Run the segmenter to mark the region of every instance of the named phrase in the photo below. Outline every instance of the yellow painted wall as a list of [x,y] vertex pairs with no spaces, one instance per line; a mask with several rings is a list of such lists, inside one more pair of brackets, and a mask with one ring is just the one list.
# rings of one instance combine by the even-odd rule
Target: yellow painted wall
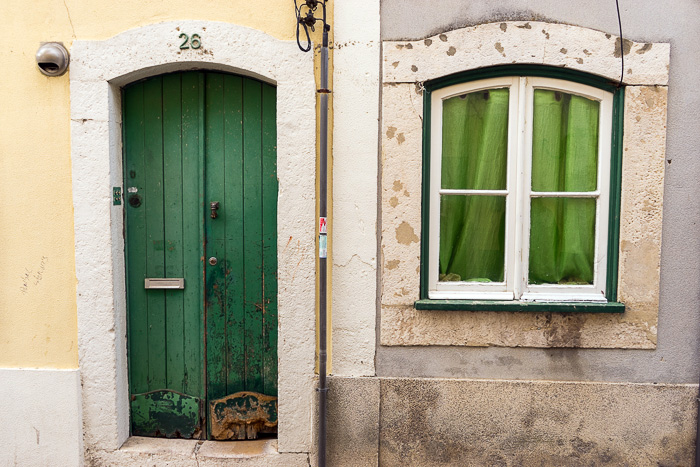
[[22,368],[74,368],[78,367],[76,297],[70,145],[70,110],[69,75],[49,79],[38,72],[34,57],[41,42],[54,41],[63,42],[69,49],[73,40],[99,40],[111,37],[125,30],[149,24],[178,19],[224,21],[258,29],[280,39],[291,40],[295,37],[294,9],[291,0],[270,0],[263,2],[251,2],[247,0],[213,0],[202,2],[179,0],[89,0],[33,0],[26,2],[4,2],[0,8],[5,40],[0,51],[0,215],[0,367]]

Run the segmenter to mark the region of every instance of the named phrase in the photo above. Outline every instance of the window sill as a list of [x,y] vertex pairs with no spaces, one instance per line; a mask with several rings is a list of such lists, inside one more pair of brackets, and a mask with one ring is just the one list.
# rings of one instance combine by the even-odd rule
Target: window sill
[[613,313],[624,313],[625,309],[624,303],[616,302],[599,303],[595,302],[538,302],[504,301],[466,300],[440,300],[422,299],[416,301],[414,305],[417,310],[473,311],[501,311],[540,312]]

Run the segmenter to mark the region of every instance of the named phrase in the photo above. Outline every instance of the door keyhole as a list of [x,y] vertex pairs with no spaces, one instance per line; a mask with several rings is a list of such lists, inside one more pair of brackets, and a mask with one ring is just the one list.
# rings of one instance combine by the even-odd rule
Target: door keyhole
[[210,257],[208,261],[211,266],[215,266],[218,262],[218,259],[215,257]]

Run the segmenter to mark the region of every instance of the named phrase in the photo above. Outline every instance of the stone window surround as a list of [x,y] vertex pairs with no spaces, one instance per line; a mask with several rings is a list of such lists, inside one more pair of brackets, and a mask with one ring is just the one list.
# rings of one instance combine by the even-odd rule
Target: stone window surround
[[[656,347],[666,121],[666,107],[670,46],[663,43],[635,43],[598,31],[568,25],[539,22],[503,22],[485,24],[451,31],[418,41],[384,41],[383,47],[382,142],[382,241],[380,342],[384,345],[435,345],[624,348],[652,349]],[[422,82],[451,74],[495,65],[516,64],[536,64],[566,67],[619,81],[621,51],[625,58],[625,89],[620,254],[618,277],[618,299],[626,304],[626,311],[623,315],[520,312],[469,312],[416,310],[413,304],[419,298],[422,165]]]
[[[75,41],[71,48],[70,83],[71,99],[71,151],[73,187],[80,373],[82,384],[83,429],[86,458],[110,459],[129,436],[128,378],[126,348],[126,309],[124,267],[123,206],[112,206],[112,187],[122,185],[121,118],[121,87],[131,82],[162,73],[193,69],[221,70],[259,79],[277,86],[278,170],[279,348],[279,420],[278,453],[309,452],[312,445],[315,345],[314,310],[315,298],[315,209],[315,126],[304,123],[315,120],[315,84],[312,54],[302,54],[294,41],[282,41],[256,30],[225,23],[206,21],[172,21],[132,29],[104,41]],[[179,50],[181,31],[201,34],[202,49]]]

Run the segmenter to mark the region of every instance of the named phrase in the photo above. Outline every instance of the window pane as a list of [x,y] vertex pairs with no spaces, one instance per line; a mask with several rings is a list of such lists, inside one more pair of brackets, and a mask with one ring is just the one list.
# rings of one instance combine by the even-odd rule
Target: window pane
[[531,221],[529,263],[529,284],[592,284],[595,241],[596,198],[533,198],[531,202]]
[[532,182],[532,191],[595,191],[597,186],[598,140],[599,110],[600,102],[559,91],[536,89],[534,95]]
[[442,188],[455,189],[506,189],[506,181],[508,129],[509,89],[490,89],[456,96],[443,101],[442,168]]
[[443,282],[462,281],[487,282],[504,282],[505,232],[505,216],[506,198],[502,196],[471,196],[445,195],[441,197],[440,218],[439,280]]

